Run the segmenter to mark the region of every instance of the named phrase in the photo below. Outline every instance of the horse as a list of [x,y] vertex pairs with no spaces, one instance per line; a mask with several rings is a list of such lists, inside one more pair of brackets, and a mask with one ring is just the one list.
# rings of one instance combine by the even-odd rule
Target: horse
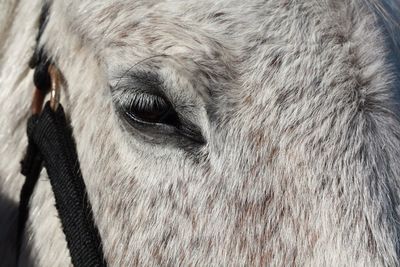
[[[72,128],[81,170],[108,266],[400,266],[400,123],[398,115],[399,91],[399,2],[395,0],[254,0],[250,1],[228,0],[215,1],[141,0],[81,0],[47,1],[9,0],[0,3],[0,266],[14,266],[17,257],[20,266],[71,266],[71,260],[46,171],[42,172],[30,203],[30,211],[19,255],[16,255],[16,224],[18,213],[19,193],[25,178],[20,174],[20,164],[27,147],[26,127],[33,91],[32,72],[27,65],[37,43],[54,62],[64,77],[60,99]],[[49,5],[46,27],[37,41],[39,18],[43,4]]]

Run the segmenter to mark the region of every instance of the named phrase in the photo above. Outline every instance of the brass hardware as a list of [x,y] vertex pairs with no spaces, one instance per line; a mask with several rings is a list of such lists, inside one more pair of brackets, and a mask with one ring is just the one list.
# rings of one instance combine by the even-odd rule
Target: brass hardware
[[[50,64],[48,68],[48,73],[50,77],[51,82],[50,95],[50,106],[53,111],[56,111],[58,107],[60,99],[60,92],[61,76],[59,70],[52,64]],[[31,108],[32,114],[39,114],[42,110],[43,105],[46,94],[40,89],[44,89],[42,88],[35,88],[35,89],[32,101]]]
[[60,74],[57,68],[52,64],[50,64],[49,67],[49,72],[51,79],[51,83],[50,102],[50,106],[53,111],[56,111],[58,107],[60,99]]

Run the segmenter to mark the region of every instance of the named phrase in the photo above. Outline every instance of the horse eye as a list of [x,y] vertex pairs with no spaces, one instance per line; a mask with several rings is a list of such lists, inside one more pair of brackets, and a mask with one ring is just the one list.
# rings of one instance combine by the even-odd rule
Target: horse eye
[[144,123],[157,123],[173,125],[175,126],[179,121],[178,117],[171,104],[167,100],[160,96],[155,95],[151,94],[141,93],[140,94],[134,95],[128,106],[125,109],[125,115],[130,119]]

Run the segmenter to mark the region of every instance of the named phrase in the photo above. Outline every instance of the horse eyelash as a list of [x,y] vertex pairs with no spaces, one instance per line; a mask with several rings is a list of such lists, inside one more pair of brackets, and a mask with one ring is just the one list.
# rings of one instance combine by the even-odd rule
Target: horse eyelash
[[169,107],[170,105],[161,97],[155,95],[143,93],[139,93],[132,96],[130,101],[128,105],[129,108],[135,107],[142,110],[147,110],[153,107],[159,108],[164,107]]

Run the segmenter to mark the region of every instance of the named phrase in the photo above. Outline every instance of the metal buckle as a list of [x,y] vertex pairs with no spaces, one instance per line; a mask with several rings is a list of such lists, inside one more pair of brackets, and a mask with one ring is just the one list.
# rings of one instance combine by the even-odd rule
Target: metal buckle
[[53,111],[56,111],[58,107],[60,99],[60,74],[57,68],[52,64],[50,64],[49,67],[49,72],[51,79],[51,83],[50,102],[50,106]]
[[[59,70],[53,64],[49,64],[48,71],[48,73],[50,77],[51,82],[50,95],[50,106],[53,111],[56,111],[58,107],[60,99],[60,87],[61,79]],[[34,96],[33,97],[31,107],[32,114],[39,114],[41,113],[46,93],[42,93],[45,91],[38,88],[35,88]]]

